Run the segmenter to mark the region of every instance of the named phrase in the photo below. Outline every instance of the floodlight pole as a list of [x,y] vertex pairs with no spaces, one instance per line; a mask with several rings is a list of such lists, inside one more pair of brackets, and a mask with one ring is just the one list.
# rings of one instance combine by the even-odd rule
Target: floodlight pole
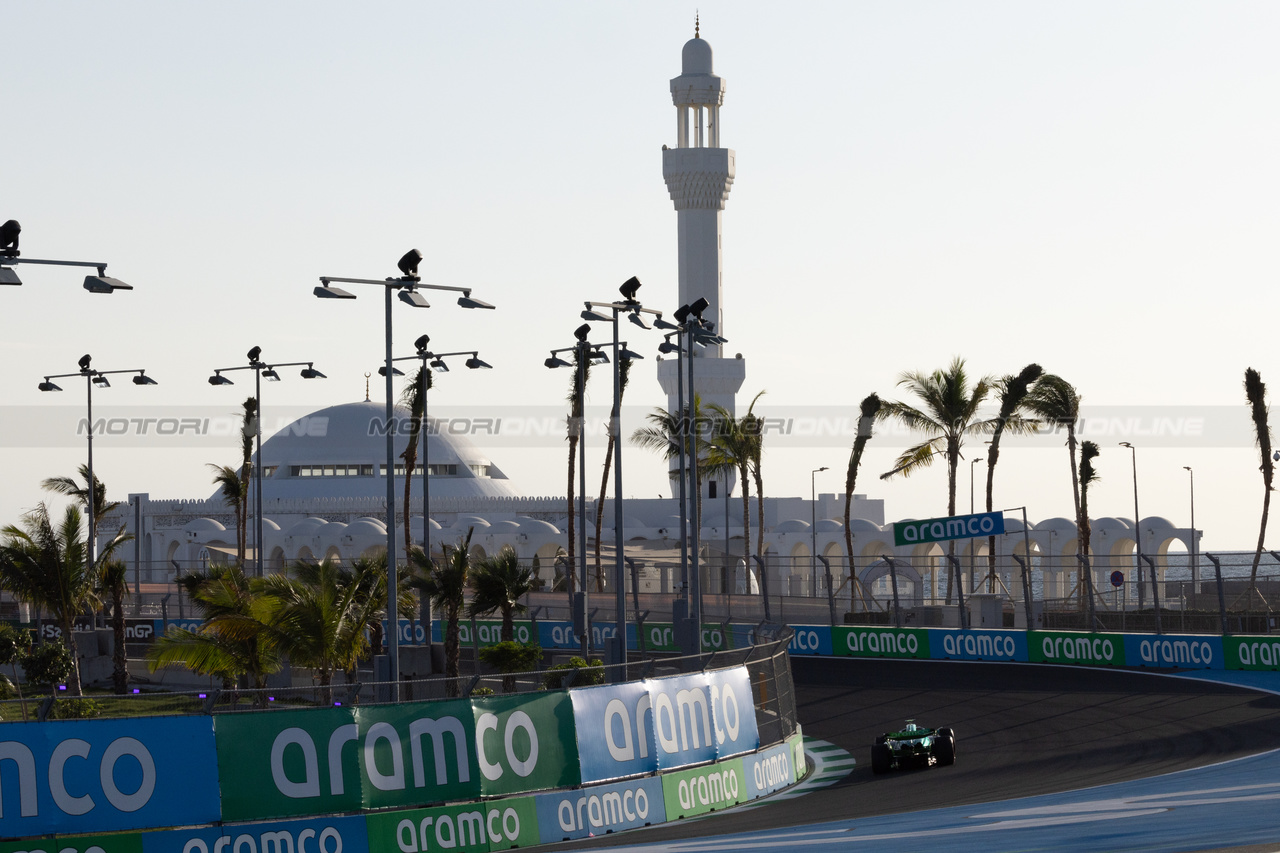
[[[92,391],[94,382],[101,378],[105,387],[109,387],[109,383],[104,377],[111,375],[136,373],[135,384],[156,384],[154,380],[146,376],[145,369],[133,369],[104,371],[91,368],[88,355],[82,361],[84,366],[77,373],[46,375],[39,389],[43,391],[61,391],[51,380],[61,378],[82,377],[86,380],[87,484],[86,506],[87,510],[87,566],[92,568],[96,561],[96,527],[98,520],[96,516],[96,503],[98,492],[96,476],[94,472],[93,455],[94,424],[92,414]],[[139,377],[144,381],[136,381]]]
[[[611,311],[612,341],[614,360],[612,372],[613,386],[613,402],[609,428],[613,439],[615,550],[615,639],[610,647],[613,658],[610,663],[625,664],[627,660],[626,617],[626,571],[624,550],[626,541],[622,498],[623,492],[621,410],[621,374],[623,357],[630,359],[640,357],[626,350],[626,342],[619,342],[619,318],[622,313],[631,313],[634,319],[645,313],[661,320],[662,312],[644,308],[633,297],[622,302],[585,302],[586,309],[583,313],[584,319],[596,319],[591,308],[607,308]],[[626,672],[622,669],[620,680],[625,681]],[[640,282],[633,279],[637,290]],[[597,541],[601,533],[597,530]]]
[[218,381],[222,374],[239,370],[253,370],[255,378],[255,399],[257,406],[255,425],[256,459],[253,470],[254,492],[254,529],[255,573],[257,577],[265,577],[265,565],[263,555],[264,533],[262,496],[263,488],[262,434],[263,408],[261,394],[261,375],[263,370],[273,371],[280,367],[304,366],[315,374],[304,378],[315,378],[323,376],[313,369],[314,362],[264,363],[254,355],[261,351],[255,347],[250,353],[249,364],[215,369],[215,375],[209,380],[212,385],[232,384],[230,380]]
[[[421,362],[420,375],[422,407],[422,428],[420,432],[422,468],[423,512],[423,552],[426,559],[430,560],[429,475],[428,443],[429,435],[429,423],[428,396],[430,384],[428,377],[430,360],[454,356],[469,355],[478,361],[478,350],[438,353],[422,348],[416,355],[393,358],[393,362],[416,360]],[[430,634],[432,620],[430,596],[423,596],[421,610],[425,627],[427,643],[430,644]],[[412,472],[406,467],[405,478],[412,477]],[[475,367],[488,366],[479,364],[468,364]]]
[[[392,290],[400,290],[402,300],[416,307],[430,307],[416,291],[420,289],[462,293],[458,301],[461,307],[491,309],[495,306],[471,299],[471,288],[421,283],[416,271],[418,261],[411,261],[410,255],[422,256],[414,250],[400,260],[402,277],[379,280],[320,276],[321,286],[314,288],[313,295],[323,298],[355,299],[355,295],[331,286],[334,282],[380,286],[384,288],[385,386],[386,399],[385,405],[387,501],[386,519],[387,537],[387,654],[390,671],[390,699],[399,702],[398,581],[396,559],[396,532],[394,480],[394,422],[392,350]],[[407,261],[412,267],[405,268]]]

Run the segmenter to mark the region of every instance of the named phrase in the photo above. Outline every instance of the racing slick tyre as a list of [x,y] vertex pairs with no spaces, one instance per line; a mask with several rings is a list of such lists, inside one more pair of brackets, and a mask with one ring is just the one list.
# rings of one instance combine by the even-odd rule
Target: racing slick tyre
[[939,729],[934,744],[934,756],[940,766],[954,765],[956,745],[954,733],[952,729],[944,727]]
[[871,748],[871,758],[872,770],[874,774],[883,774],[890,770],[892,761],[890,748],[887,743],[882,742],[878,742]]

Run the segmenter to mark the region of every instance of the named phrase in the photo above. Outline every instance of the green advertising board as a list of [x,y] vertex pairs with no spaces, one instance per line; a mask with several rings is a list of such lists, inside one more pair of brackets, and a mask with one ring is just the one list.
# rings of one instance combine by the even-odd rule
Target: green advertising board
[[115,834],[88,836],[59,836],[55,838],[33,838],[22,841],[0,842],[0,853],[143,853],[142,837],[140,833],[119,833]]
[[1005,530],[1003,512],[988,512],[977,514],[898,522],[893,524],[895,546],[905,546],[1003,534]]
[[1280,670],[1280,637],[1270,636],[1223,636],[1222,640],[1224,653],[1225,668],[1231,670]]
[[474,851],[493,851],[537,845],[540,839],[534,798],[518,797],[493,801],[427,809],[419,809],[367,815],[366,820],[369,853],[425,853],[437,850],[448,850],[463,853]]
[[1075,632],[1033,631],[1028,633],[1028,654],[1030,662],[1085,665],[1094,666],[1122,666],[1126,664],[1124,637],[1120,634]]
[[874,626],[837,626],[832,628],[832,639],[833,653],[837,656],[930,659],[929,633],[925,630],[916,628],[893,628]]
[[661,776],[667,821],[718,811],[746,801],[748,791],[742,758],[734,758],[690,770],[667,773]]
[[411,807],[580,784],[570,697],[563,691],[542,694],[353,708],[223,715],[214,720],[224,821],[238,821],[338,813],[380,808]]

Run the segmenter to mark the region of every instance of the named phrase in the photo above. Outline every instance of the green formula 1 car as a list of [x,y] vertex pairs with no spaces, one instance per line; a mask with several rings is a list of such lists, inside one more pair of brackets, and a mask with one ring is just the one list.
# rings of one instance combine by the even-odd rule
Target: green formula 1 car
[[872,748],[872,769],[877,775],[908,766],[927,767],[937,764],[945,766],[954,764],[956,751],[955,735],[952,729],[947,727],[932,729],[917,725],[909,719],[902,730],[881,735]]

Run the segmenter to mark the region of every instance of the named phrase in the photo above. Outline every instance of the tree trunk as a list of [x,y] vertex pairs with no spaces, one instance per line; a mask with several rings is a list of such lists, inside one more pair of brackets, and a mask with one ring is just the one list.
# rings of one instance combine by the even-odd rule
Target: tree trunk
[[112,619],[113,635],[113,690],[118,696],[126,693],[129,677],[127,666],[126,633],[123,606],[123,597],[118,590],[114,590],[112,596],[113,615]]
[[[594,547],[594,561],[596,585],[596,592],[601,594],[604,590],[604,578],[601,555],[603,518],[614,448],[614,436],[610,434],[607,444],[600,491],[600,498],[595,508],[595,521],[597,534]],[[622,531],[615,531],[615,547],[622,547],[621,539]]]
[[[567,488],[568,503],[567,524],[567,591],[571,598],[575,592],[575,575],[577,564],[575,559],[576,549],[575,526],[576,517],[575,504],[574,472],[578,440],[576,432],[569,437],[569,450]],[[576,426],[570,428],[576,430]]]
[[67,686],[67,691],[70,697],[79,697],[83,695],[82,691],[78,650],[73,631],[73,619],[68,615],[64,615],[60,622],[64,642],[70,653],[72,661],[72,671]]

